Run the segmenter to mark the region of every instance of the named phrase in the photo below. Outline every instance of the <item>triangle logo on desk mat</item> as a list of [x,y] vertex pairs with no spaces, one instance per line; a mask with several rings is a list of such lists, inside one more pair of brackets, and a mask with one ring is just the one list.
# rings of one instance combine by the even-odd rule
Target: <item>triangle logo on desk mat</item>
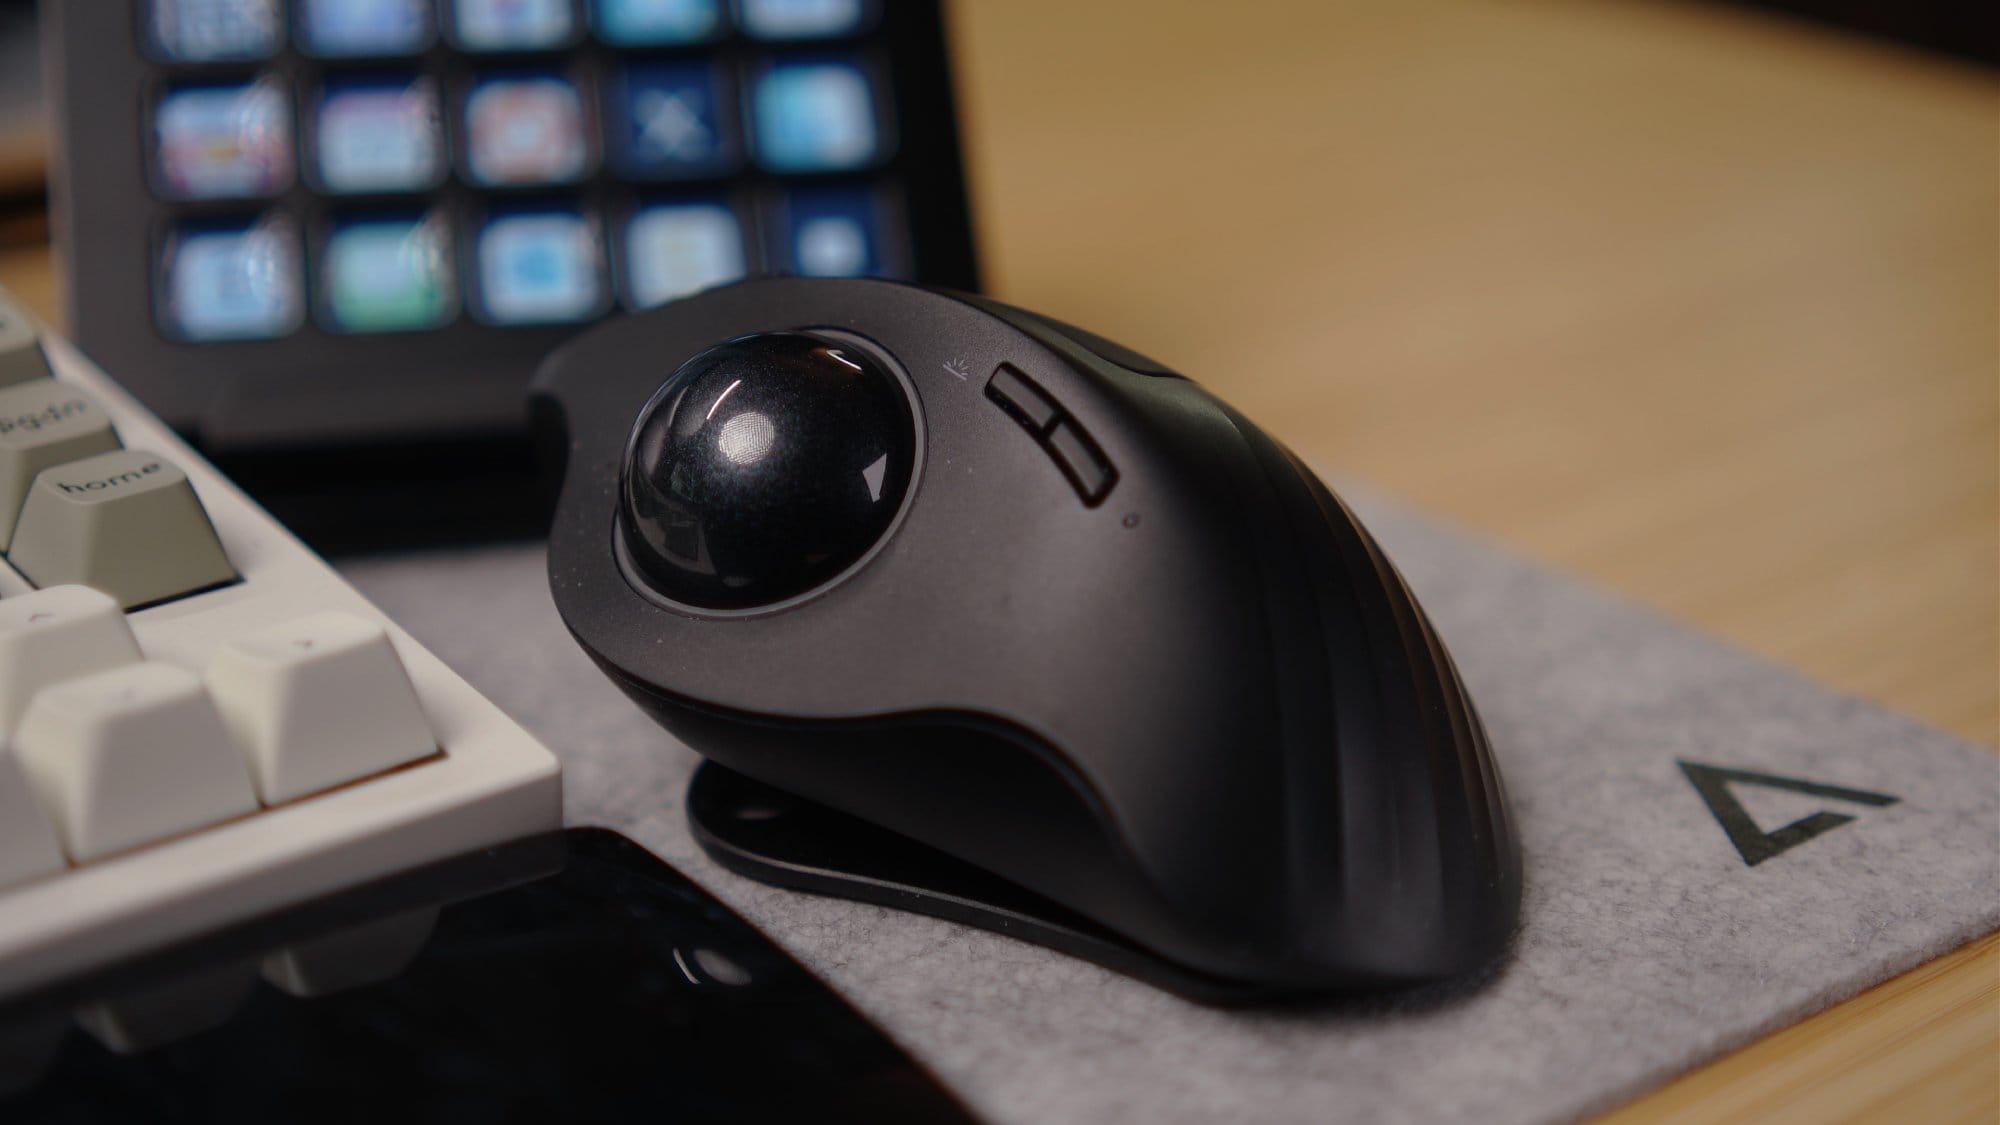
[[1729,788],[1733,784],[1757,786],[1880,808],[1900,801],[1896,796],[1755,772],[1700,764],[1682,760],[1676,762],[1717,820],[1747,865],[1754,866],[1856,818],[1847,814],[1819,811],[1767,833],[1761,829]]

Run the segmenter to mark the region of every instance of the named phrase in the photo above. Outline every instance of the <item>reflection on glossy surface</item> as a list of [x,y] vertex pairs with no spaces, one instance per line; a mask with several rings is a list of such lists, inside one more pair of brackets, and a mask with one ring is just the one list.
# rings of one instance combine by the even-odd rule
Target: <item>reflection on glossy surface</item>
[[794,332],[743,337],[707,349],[670,374],[636,422],[624,467],[622,520],[629,556],[645,583],[674,601],[709,609],[742,609],[774,604],[815,589],[862,560],[892,524],[914,472],[916,430],[907,394],[894,376],[862,347],[831,337]]
[[76,1020],[109,1050],[122,1056],[151,1051],[226,1024],[252,992],[258,978],[258,962],[243,959],[216,964],[107,996],[77,1008]]
[[776,428],[769,418],[758,412],[749,412],[732,417],[723,425],[717,438],[717,448],[731,463],[746,467],[759,463],[770,452],[775,440]]
[[28,1122],[673,1121],[965,1121],[964,1109],[874,1027],[740,918],[637,845],[605,830],[576,829],[477,853],[244,925],[0,1008],[0,1123]]
[[708,948],[697,948],[692,955],[693,961],[713,982],[729,986],[740,986],[750,983],[752,979],[748,971],[721,951]]
[[264,956],[261,975],[273,986],[300,998],[323,996],[391,979],[402,972],[424,947],[435,925],[438,907],[431,905],[373,920],[290,945]]

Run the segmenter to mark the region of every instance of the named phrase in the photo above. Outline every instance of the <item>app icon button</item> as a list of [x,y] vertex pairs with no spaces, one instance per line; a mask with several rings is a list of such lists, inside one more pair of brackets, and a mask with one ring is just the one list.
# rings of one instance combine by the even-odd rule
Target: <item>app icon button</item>
[[301,319],[303,302],[296,228],[289,220],[274,216],[258,222],[185,226],[176,231],[164,248],[161,326],[172,337],[196,342],[282,336],[296,328]]
[[282,44],[283,20],[278,0],[151,0],[149,27],[153,52],[167,61],[191,63],[241,61],[265,58],[275,54]]
[[327,190],[342,193],[421,190],[438,183],[446,167],[436,86],[429,78],[402,79],[348,79],[329,83],[319,102],[315,124],[316,176]]
[[603,305],[602,259],[593,226],[575,211],[553,210],[511,213],[489,219],[479,233],[477,244],[479,303],[483,318],[496,324],[516,324],[576,321],[595,315]]
[[721,0],[594,0],[594,16],[597,35],[607,42],[624,47],[666,46],[708,42],[722,31]]
[[471,179],[488,186],[570,182],[587,172],[589,154],[580,95],[569,81],[551,74],[482,79],[466,101],[467,171]]
[[548,49],[564,46],[573,39],[577,30],[575,9],[571,0],[448,0],[452,16],[452,36],[457,45],[468,51],[515,51]]
[[610,130],[613,138],[612,161],[622,174],[637,178],[685,178],[730,173],[740,164],[740,147],[722,75],[714,63],[699,60],[636,64],[622,69],[611,83]]
[[433,35],[431,0],[297,0],[298,37],[305,52],[324,57],[402,56],[416,53],[429,45]]
[[172,89],[161,98],[155,109],[156,163],[158,185],[164,194],[181,199],[252,197],[274,194],[288,186],[292,178],[292,136],[286,94],[277,81],[266,79],[239,85],[197,86]]
[[803,173],[847,170],[867,166],[880,158],[883,139],[877,121],[872,83],[866,71],[854,62],[841,60],[788,62],[773,66],[756,80],[753,95],[755,145],[759,162],[774,171]]
[[864,29],[873,12],[869,0],[739,0],[739,20],[746,34],[756,38],[770,40],[790,40],[847,36],[857,34]]
[[627,222],[623,249],[627,303],[635,308],[651,307],[707,288],[741,279],[747,273],[742,232],[736,213],[720,202],[692,201],[649,205],[636,210]]
[[875,276],[901,277],[905,272],[901,247],[890,240],[886,232],[894,225],[885,220],[885,204],[876,190],[867,186],[841,185],[793,189],[785,198],[782,224],[790,271],[804,276],[827,277]]
[[376,332],[433,328],[447,321],[456,309],[448,235],[442,221],[423,217],[357,219],[335,224],[327,240],[322,269],[323,306],[320,317],[330,329],[347,332]]

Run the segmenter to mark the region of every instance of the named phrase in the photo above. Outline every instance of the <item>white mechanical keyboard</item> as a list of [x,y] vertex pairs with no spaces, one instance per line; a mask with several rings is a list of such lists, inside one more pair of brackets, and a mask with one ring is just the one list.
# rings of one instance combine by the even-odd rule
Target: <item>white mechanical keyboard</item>
[[34,989],[72,974],[412,866],[561,825],[560,770],[554,755],[385,616],[82,356],[0,291],[0,999]]

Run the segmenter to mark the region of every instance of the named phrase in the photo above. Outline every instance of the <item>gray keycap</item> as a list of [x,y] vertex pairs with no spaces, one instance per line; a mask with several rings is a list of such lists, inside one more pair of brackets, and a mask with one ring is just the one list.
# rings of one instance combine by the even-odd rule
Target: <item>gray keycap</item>
[[34,322],[20,305],[4,292],[0,290],[0,387],[50,377],[51,371],[40,345]]
[[51,379],[41,379],[0,389],[0,553],[8,549],[21,505],[37,475],[45,468],[120,448],[120,444],[107,413],[83,389]]
[[37,588],[70,582],[89,585],[109,593],[128,609],[225,583],[237,577],[206,514],[182,470],[156,453],[121,449],[46,469],[37,477],[24,502],[7,559]]

